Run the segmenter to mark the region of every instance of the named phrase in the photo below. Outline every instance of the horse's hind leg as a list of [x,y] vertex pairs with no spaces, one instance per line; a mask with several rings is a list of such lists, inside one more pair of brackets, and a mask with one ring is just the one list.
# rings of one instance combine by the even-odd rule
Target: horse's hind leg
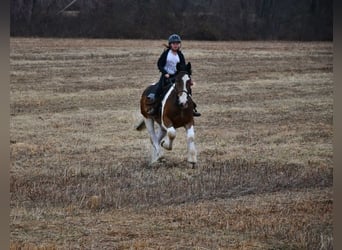
[[194,139],[195,135],[194,132],[194,128],[192,125],[190,128],[186,128],[187,134],[187,141],[188,155],[188,159],[187,157],[188,162],[195,164],[197,161],[197,152],[195,146]]
[[154,122],[152,119],[146,118],[145,121],[146,127],[150,136],[150,140],[152,145],[152,152],[151,163],[153,163],[159,160],[161,156],[161,152],[160,143],[159,145],[160,140],[158,135],[156,135],[154,127]]

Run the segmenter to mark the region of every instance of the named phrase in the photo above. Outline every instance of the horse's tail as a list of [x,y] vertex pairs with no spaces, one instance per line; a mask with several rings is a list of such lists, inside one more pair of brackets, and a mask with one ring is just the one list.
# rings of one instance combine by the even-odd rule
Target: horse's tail
[[136,130],[140,131],[146,128],[145,122],[144,119],[141,119],[137,125],[135,127]]

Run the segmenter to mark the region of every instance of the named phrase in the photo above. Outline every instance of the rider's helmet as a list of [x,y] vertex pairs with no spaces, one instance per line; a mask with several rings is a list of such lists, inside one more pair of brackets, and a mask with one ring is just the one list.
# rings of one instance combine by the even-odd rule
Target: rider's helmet
[[180,44],[181,40],[180,36],[176,34],[172,34],[168,39],[169,46],[171,43],[178,42],[179,42]]

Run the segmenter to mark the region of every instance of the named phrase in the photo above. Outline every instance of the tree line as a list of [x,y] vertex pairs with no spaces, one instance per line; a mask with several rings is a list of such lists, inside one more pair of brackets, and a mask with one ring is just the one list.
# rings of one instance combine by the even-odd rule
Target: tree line
[[327,0],[180,0],[176,1],[168,0],[10,0],[10,36],[70,37],[113,38],[164,39],[172,33],[179,33],[184,39],[207,40],[325,40],[333,40],[333,0]]

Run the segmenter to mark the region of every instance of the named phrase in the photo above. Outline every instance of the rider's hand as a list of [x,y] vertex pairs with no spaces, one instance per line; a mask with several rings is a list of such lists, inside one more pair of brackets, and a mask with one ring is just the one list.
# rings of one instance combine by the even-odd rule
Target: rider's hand
[[169,78],[171,76],[168,74],[163,75],[166,77],[164,78]]

